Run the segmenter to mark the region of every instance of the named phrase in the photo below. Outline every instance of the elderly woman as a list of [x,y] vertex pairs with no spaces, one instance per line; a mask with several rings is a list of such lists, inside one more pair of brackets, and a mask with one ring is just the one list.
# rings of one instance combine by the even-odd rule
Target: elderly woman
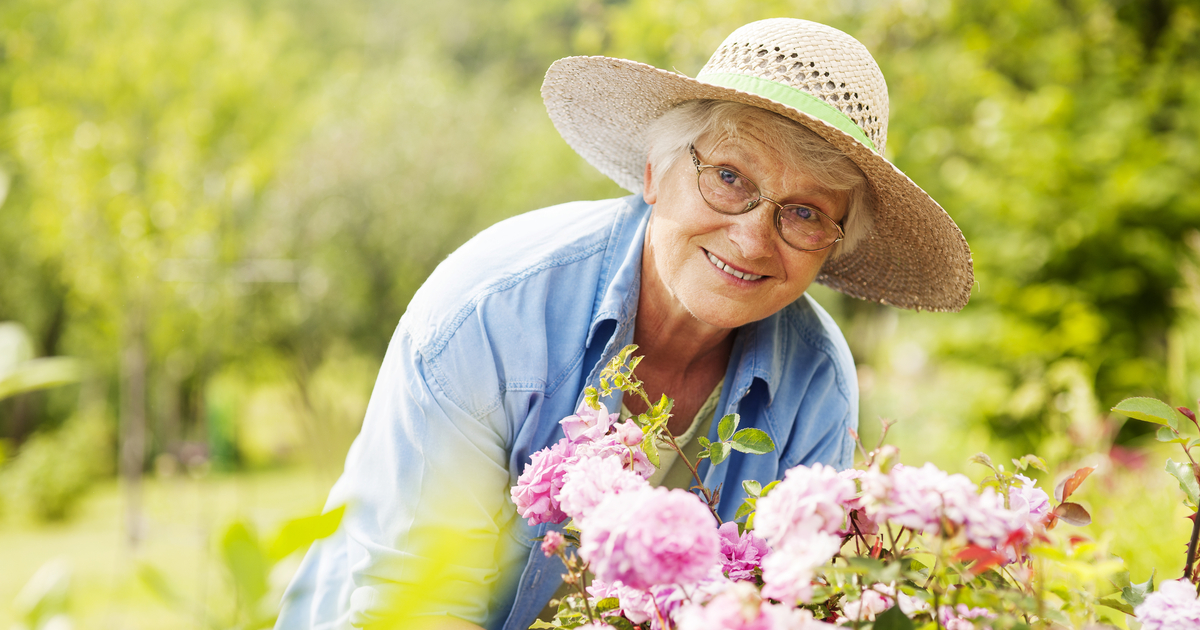
[[[695,80],[630,61],[598,57],[560,59],[548,73],[542,92],[555,127],[584,158],[636,195],[618,200],[566,204],[509,219],[481,233],[442,263],[413,299],[390,344],[363,426],[328,503],[348,506],[340,530],[310,550],[285,596],[279,628],[333,628],[383,625],[417,615],[436,628],[528,628],[561,583],[562,566],[533,543],[550,525],[528,526],[508,495],[530,455],[562,438],[559,420],[573,413],[607,361],[630,342],[645,356],[638,372],[652,398],[668,394],[676,401],[669,429],[695,449],[695,434],[716,439],[712,418],[734,412],[772,437],[778,448],[766,456],[733,455],[719,465],[702,464],[699,471],[708,487],[723,486],[718,513],[729,520],[742,500],[741,481],[779,479],[789,467],[820,462],[844,468],[852,463],[851,431],[857,424],[857,385],[852,357],[836,324],[805,292],[814,280],[852,296],[912,309],[961,310],[973,285],[970,253],[957,226],[931,198],[883,158],[888,106],[884,79],[864,46],[838,30],[802,20],[776,19],[749,24],[728,37]],[[653,482],[686,487],[689,477],[666,461]],[[605,403],[638,414],[645,404],[630,397]]]

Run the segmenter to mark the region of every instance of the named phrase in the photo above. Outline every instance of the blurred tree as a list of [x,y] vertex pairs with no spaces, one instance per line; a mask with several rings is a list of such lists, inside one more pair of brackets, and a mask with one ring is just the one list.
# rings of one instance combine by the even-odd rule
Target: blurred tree
[[[312,381],[336,347],[378,359],[411,296],[437,262],[474,233],[501,218],[558,201],[622,194],[565,146],[544,115],[537,88],[546,67],[561,55],[604,54],[633,58],[694,75],[721,39],[740,23],[785,14],[830,23],[856,36],[874,52],[892,86],[889,157],[947,207],[972,243],[979,285],[962,314],[900,317],[901,334],[930,337],[929,351],[998,373],[1006,391],[978,410],[996,433],[1030,446],[1066,429],[1095,430],[1095,391],[1102,409],[1129,393],[1161,394],[1169,379],[1185,391],[1197,364],[1173,296],[1185,231],[1200,225],[1200,203],[1188,188],[1200,176],[1198,14],[1190,2],[1097,0],[788,2],[546,0],[520,3],[294,0],[186,2],[180,0],[7,0],[0,9],[0,316],[24,323],[44,355],[69,354],[89,359],[121,403],[125,469],[131,477],[144,467],[146,450],[181,452],[184,441],[211,442],[237,465],[237,427],[205,425],[238,415],[209,385],[222,372],[235,382],[286,375],[316,425],[324,413]],[[54,425],[70,413],[45,399],[0,404],[0,432],[24,440],[21,424]],[[846,324],[860,361],[874,362],[873,344],[896,314],[848,302],[836,311],[877,325]],[[1168,357],[1185,376],[1167,378]]]

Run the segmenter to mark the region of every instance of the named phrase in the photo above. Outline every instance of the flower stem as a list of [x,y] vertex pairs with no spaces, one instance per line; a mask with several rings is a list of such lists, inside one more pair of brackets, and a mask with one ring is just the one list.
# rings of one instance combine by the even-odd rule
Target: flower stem
[[1194,580],[1195,576],[1193,572],[1193,567],[1196,557],[1198,538],[1200,538],[1200,510],[1192,516],[1193,526],[1187,550],[1186,560],[1184,570],[1184,578]]

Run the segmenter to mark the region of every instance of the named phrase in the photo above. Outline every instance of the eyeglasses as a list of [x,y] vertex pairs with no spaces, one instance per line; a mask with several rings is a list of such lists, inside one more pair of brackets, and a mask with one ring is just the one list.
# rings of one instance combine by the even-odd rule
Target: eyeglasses
[[761,194],[757,185],[748,178],[732,168],[702,164],[696,154],[694,146],[689,146],[690,155],[697,170],[698,188],[702,198],[714,211],[728,215],[740,215],[753,210],[763,200],[775,205],[774,223],[783,241],[793,248],[803,251],[819,251],[827,248],[844,239],[844,233],[840,225],[820,210],[810,205],[794,204],[782,204]]

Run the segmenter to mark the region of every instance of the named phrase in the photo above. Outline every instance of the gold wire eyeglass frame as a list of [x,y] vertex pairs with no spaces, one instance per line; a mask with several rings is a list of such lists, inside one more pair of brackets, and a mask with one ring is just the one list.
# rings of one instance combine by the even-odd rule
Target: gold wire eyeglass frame
[[[820,251],[825,250],[844,239],[844,232],[841,225],[819,209],[810,205],[800,204],[783,204],[761,194],[761,189],[749,178],[735,169],[729,167],[704,164],[698,159],[693,145],[689,145],[689,152],[692,160],[697,170],[697,188],[701,197],[710,208],[716,212],[726,215],[738,215],[747,213],[757,207],[761,201],[767,201],[775,206],[773,222],[780,237],[788,246],[800,251]],[[783,211],[790,208],[805,208],[815,212],[837,230],[838,237],[831,242],[821,247],[813,249],[798,246],[790,242],[784,233],[782,221]],[[718,169],[732,173],[741,178],[752,186],[757,197],[749,200],[744,208],[735,212],[726,211],[714,205],[704,194],[701,178],[704,172],[709,169]]]

